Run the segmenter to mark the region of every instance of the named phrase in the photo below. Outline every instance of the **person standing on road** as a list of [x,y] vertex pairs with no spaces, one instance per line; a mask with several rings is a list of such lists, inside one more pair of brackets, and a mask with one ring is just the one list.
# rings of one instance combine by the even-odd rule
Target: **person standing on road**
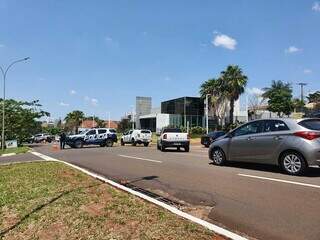
[[63,131],[60,135],[60,149],[64,149],[65,148],[66,136],[66,135]]

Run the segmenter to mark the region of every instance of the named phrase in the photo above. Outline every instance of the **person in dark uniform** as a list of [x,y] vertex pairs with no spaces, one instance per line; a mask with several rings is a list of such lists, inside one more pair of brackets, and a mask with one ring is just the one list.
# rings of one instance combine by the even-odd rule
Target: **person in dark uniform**
[[63,131],[60,135],[60,149],[64,149],[65,148],[66,136],[66,135]]

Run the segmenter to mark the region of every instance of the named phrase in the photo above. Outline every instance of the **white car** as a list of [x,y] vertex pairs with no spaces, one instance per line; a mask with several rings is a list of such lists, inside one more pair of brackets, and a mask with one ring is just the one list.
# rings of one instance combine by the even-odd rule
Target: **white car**
[[164,128],[161,132],[159,137],[157,141],[157,149],[163,151],[167,148],[175,148],[179,151],[181,147],[184,148],[185,152],[189,152],[190,148],[190,142],[189,138],[188,133],[184,133],[178,128]]
[[147,147],[152,141],[152,134],[150,130],[147,130],[143,129],[141,130],[132,130],[125,132],[121,138],[121,145],[123,146],[126,144],[132,144],[132,146],[136,146],[136,144],[143,144]]

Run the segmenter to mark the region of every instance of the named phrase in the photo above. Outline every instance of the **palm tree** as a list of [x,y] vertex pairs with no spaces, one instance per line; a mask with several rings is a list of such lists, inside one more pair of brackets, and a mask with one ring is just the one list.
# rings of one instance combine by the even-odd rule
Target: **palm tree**
[[67,114],[67,115],[64,120],[66,121],[66,125],[68,126],[77,133],[78,132],[78,128],[80,125],[80,124],[84,118],[84,116],[85,116],[83,112],[78,110],[76,110]]
[[227,96],[230,103],[229,122],[229,124],[233,124],[234,108],[235,101],[237,101],[242,93],[244,93],[246,85],[248,80],[247,76],[243,74],[242,70],[239,66],[235,65],[229,65],[226,70],[221,72],[221,74],[222,84],[220,88],[222,92],[226,93]]

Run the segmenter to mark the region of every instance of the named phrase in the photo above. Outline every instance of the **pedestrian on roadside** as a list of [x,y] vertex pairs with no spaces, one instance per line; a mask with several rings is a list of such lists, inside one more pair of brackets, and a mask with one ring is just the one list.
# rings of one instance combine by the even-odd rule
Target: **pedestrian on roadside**
[[60,149],[64,149],[65,148],[66,136],[66,135],[63,131],[60,135]]

